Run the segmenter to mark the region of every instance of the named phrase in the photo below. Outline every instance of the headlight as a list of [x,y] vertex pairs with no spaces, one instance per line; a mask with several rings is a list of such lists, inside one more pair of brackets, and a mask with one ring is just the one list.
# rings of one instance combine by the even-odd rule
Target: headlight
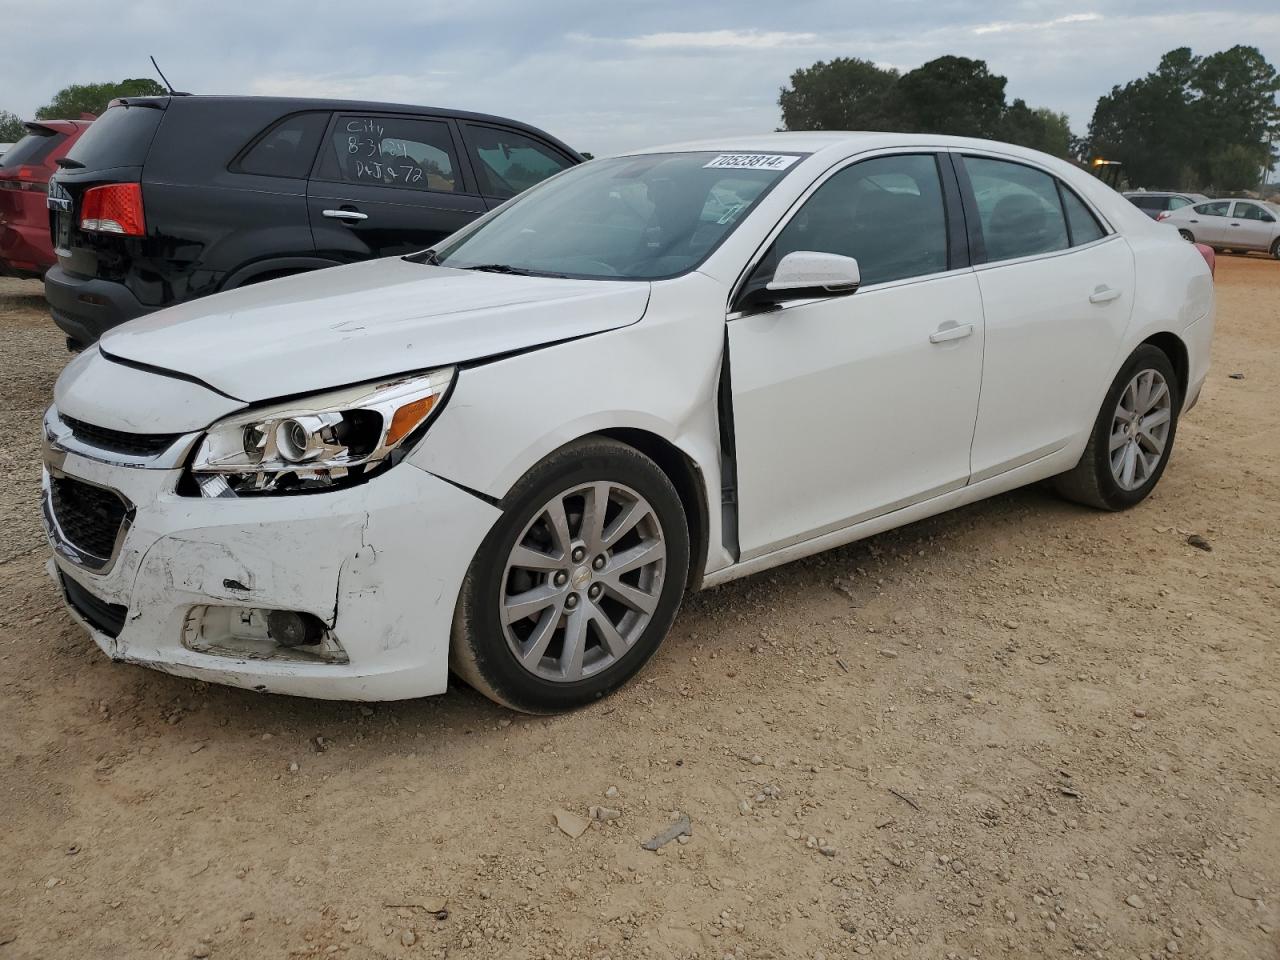
[[221,497],[320,490],[352,482],[396,461],[397,451],[426,424],[453,382],[454,368],[444,368],[426,374],[342,389],[236,415],[213,425],[202,440],[190,469],[203,497]]

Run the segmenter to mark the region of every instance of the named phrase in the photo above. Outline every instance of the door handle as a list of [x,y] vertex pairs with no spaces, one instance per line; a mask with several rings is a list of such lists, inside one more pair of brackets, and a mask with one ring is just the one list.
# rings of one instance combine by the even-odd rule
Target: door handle
[[1197,223],[1200,221],[1197,219],[1189,218],[1188,221],[1190,223]]
[[1121,295],[1121,291],[1117,289],[1104,287],[1098,287],[1093,294],[1090,295],[1089,301],[1094,304],[1100,304],[1109,302],[1118,299]]
[[1238,222],[1233,222],[1232,221],[1231,226],[1235,227],[1239,227],[1241,224]]
[[321,212],[324,217],[329,218],[352,222],[356,222],[363,221],[368,219],[368,215],[359,211],[342,209],[326,209]]
[[941,327],[929,336],[929,341],[934,344],[957,340],[970,336],[974,330],[974,326],[971,322],[966,324],[957,324]]

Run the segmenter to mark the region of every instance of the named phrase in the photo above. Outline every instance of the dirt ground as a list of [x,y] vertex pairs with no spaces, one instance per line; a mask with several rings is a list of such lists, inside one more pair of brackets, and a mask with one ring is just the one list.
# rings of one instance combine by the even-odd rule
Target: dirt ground
[[[0,958],[498,957],[503,958],[979,958],[1060,956],[1272,958],[1280,955],[1280,609],[1280,262],[1226,255],[1218,260],[1219,322],[1212,373],[1156,495],[1125,515],[1106,515],[1064,504],[1038,489],[1017,492],[688,599],[672,636],[650,666],[621,694],[569,717],[517,717],[460,688],[441,698],[377,706],[296,700],[213,687],[107,661],[66,615],[42,569],[47,553],[37,519],[39,420],[66,354],[34,284],[0,280],[0,362],[4,380],[0,576]],[[594,804],[622,812],[571,840],[552,820],[557,808],[585,817]],[[691,816],[693,838],[650,853],[639,846],[678,812]],[[1210,553],[1187,545],[1190,532],[1208,538]]]

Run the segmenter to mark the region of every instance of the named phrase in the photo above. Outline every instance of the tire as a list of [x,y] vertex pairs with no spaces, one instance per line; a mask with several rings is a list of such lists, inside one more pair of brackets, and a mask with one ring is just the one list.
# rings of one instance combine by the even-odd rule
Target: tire
[[1277,238],[1271,247],[1270,252],[1271,256],[1275,259],[1280,260],[1280,238]]
[[1179,232],[1183,239],[1194,244],[1195,238],[1192,232],[1186,229],[1179,229]]
[[[594,435],[564,446],[526,474],[501,502],[502,516],[481,544],[464,580],[453,622],[450,661],[453,672],[479,692],[502,705],[527,713],[555,713],[588,704],[619,688],[647,662],[669,632],[683,597],[689,566],[690,537],[683,505],[669,478],[649,457],[622,443]],[[590,521],[599,502],[608,504],[596,534]],[[557,502],[563,516],[553,521]]]
[[[1080,461],[1072,470],[1053,478],[1052,485],[1066,499],[1103,510],[1116,511],[1130,508],[1145,499],[1159,482],[1172,452],[1183,391],[1169,358],[1162,350],[1150,344],[1143,344],[1137,348],[1124,364],[1107,393]],[[1158,394],[1157,379],[1163,381],[1166,393],[1147,414],[1126,426],[1119,409],[1123,398],[1127,409],[1145,407],[1141,392],[1143,381],[1153,384],[1150,396]],[[1113,454],[1120,456],[1119,476],[1113,466]],[[1162,427],[1158,454],[1153,450]],[[1121,444],[1112,454],[1113,437]],[[1167,419],[1161,421],[1157,414],[1167,410]],[[1142,424],[1151,424],[1146,429],[1129,430]],[[1136,381],[1138,393],[1128,392]],[[1132,472],[1127,471],[1127,462],[1133,462]],[[1136,447],[1130,461],[1130,446]],[[1139,380],[1153,375],[1149,381]]]

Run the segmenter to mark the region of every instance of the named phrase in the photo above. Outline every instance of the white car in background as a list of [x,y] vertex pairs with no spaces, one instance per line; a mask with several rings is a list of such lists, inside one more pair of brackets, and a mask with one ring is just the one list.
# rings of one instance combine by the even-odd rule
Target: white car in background
[[66,367],[45,420],[44,511],[55,577],[73,613],[111,657],[206,681],[305,696],[374,700],[443,693],[452,669],[492,699],[524,711],[552,711],[589,703],[633,676],[666,636],[686,589],[716,585],[1049,477],[1066,497],[1106,510],[1132,507],[1152,492],[1169,460],[1179,416],[1196,402],[1209,362],[1214,297],[1208,266],[1192,247],[1077,167],[1027,149],[980,140],[875,133],[793,133],[677,145],[591,162],[547,180],[426,252],[278,280],[181,305],[118,327]]
[[1210,201],[1159,214],[1158,221],[1176,227],[1184,239],[1208,245],[1218,251],[1263,251],[1280,260],[1280,206],[1260,200],[1227,198]]

